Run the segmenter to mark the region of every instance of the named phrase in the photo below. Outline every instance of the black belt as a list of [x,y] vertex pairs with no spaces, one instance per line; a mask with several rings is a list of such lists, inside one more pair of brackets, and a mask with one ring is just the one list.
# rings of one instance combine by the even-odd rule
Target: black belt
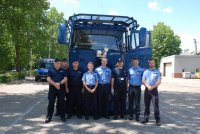
[[102,84],[99,83],[99,85],[104,86],[110,85],[108,83]]
[[130,87],[132,87],[136,88],[142,86],[140,85],[131,85],[130,83]]
[[94,87],[96,85],[87,85],[87,87]]

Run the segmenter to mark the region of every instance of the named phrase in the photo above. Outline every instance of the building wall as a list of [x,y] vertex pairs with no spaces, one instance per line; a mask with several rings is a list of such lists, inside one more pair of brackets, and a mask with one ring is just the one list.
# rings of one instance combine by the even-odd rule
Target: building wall
[[182,71],[187,72],[195,72],[199,70],[200,72],[200,56],[196,55],[198,56],[190,56],[176,55],[175,58],[175,72],[180,73],[184,72]]
[[173,55],[171,56],[162,58],[161,60],[160,67],[160,71],[163,76],[164,76],[165,68],[165,64],[168,63],[172,63],[172,68],[170,76],[176,78],[182,78],[182,74],[183,70],[185,72],[194,72],[199,71],[200,73],[200,56],[198,55],[194,56],[190,55]]

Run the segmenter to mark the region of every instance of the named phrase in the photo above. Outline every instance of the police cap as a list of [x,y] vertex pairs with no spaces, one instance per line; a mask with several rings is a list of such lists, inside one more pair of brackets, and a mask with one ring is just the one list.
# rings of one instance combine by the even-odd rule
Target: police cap
[[60,62],[60,59],[56,58],[55,61],[56,62]]
[[124,59],[120,58],[116,61],[119,62],[123,62],[123,60]]

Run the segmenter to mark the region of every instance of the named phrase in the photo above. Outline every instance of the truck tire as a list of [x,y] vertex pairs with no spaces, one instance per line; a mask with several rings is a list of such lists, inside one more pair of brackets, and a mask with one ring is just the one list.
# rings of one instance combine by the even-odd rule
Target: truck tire
[[37,76],[35,76],[35,81],[38,81],[39,79],[39,77]]

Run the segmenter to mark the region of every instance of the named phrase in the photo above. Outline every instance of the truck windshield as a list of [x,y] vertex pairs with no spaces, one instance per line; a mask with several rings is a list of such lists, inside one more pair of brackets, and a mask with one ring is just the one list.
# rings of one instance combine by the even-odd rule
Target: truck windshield
[[39,67],[42,68],[50,69],[54,68],[54,67],[53,63],[43,63],[45,62],[41,63],[40,62]]
[[74,35],[72,47],[76,49],[81,49],[98,50],[102,50],[106,48],[107,48],[110,50],[120,51],[119,50],[120,46],[122,46],[123,42],[123,36],[124,31],[114,30],[110,30],[109,28],[105,30],[106,29],[96,29],[90,28],[92,29],[75,29],[74,31]]
[[97,50],[101,50],[105,48],[105,47],[112,50],[116,50],[117,52],[118,48],[116,37],[112,36],[104,35],[80,35],[75,37],[75,41],[74,48],[81,49],[86,49]]

